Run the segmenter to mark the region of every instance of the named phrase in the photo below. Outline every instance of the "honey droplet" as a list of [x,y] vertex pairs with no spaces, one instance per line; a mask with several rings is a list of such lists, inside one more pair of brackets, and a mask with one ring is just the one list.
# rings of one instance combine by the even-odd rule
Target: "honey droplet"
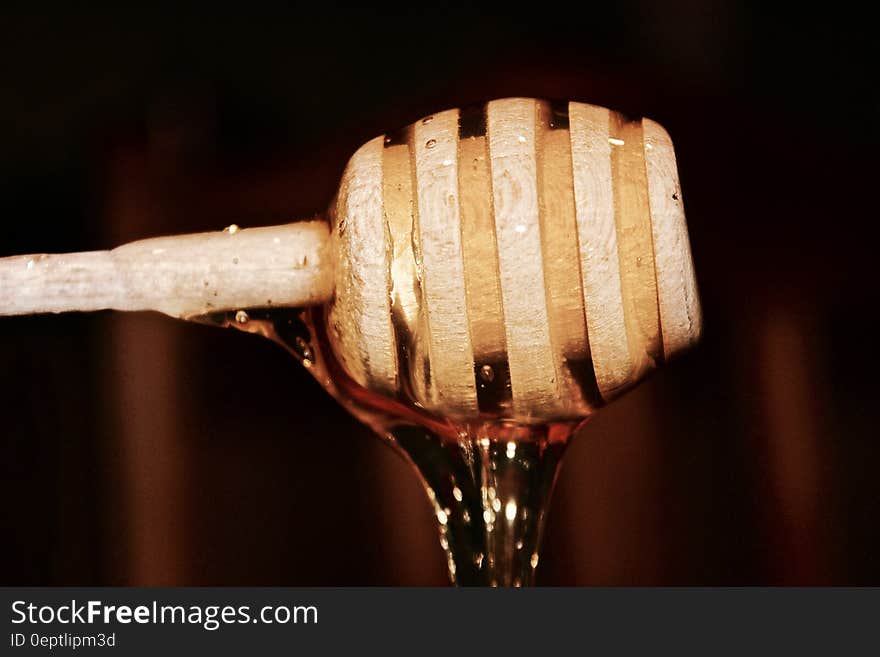
[[307,341],[301,337],[297,336],[294,341],[294,349],[296,354],[302,359],[302,363],[306,368],[310,368],[314,359],[314,353],[311,347]]

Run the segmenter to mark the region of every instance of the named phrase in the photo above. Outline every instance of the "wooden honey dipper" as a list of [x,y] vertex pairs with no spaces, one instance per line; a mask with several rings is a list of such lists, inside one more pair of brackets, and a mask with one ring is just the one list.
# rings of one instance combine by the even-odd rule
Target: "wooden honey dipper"
[[106,309],[155,310],[182,318],[251,307],[297,307],[325,304],[329,340],[336,358],[355,383],[384,396],[407,395],[429,412],[446,417],[469,418],[488,413],[525,422],[581,418],[642,379],[651,370],[698,340],[701,318],[673,147],[666,130],[649,119],[631,121],[612,111],[591,105],[515,98],[491,101],[483,107],[440,112],[362,146],[350,159],[326,222],[318,220],[270,227],[156,238],[129,243],[110,251],[0,258],[0,315]]

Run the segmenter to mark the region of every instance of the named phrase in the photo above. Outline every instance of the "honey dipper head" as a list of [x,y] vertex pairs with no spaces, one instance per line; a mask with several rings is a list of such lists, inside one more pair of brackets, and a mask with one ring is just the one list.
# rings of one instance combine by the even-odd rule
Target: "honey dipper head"
[[632,121],[604,108],[580,103],[556,103],[516,98],[493,101],[479,108],[438,112],[396,133],[370,140],[351,157],[330,213],[338,257],[334,298],[327,310],[330,340],[337,360],[357,383],[375,392],[416,402],[431,412],[458,419],[474,419],[484,415],[534,422],[581,418],[636,383],[652,369],[695,342],[700,334],[701,317],[672,142],[663,128],[649,119]]

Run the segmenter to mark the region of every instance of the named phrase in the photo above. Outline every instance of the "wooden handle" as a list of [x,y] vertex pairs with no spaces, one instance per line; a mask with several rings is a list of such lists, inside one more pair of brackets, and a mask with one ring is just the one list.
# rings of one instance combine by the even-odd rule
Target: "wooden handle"
[[473,110],[452,110],[432,115],[399,132],[372,140],[352,156],[331,213],[338,252],[334,297],[328,310],[335,356],[359,384],[385,394],[412,396],[421,405],[445,416],[474,418],[484,413],[534,421],[582,417],[642,379],[653,368],[698,340],[701,318],[672,143],[666,132],[650,119],[632,121],[606,109],[578,103],[553,104],[529,99],[504,99]]
[[327,224],[321,220],[279,226],[239,230],[236,226],[221,232],[162,237],[133,242],[109,251],[48,255],[27,255],[0,259],[0,315],[109,309],[126,310],[155,310],[177,317],[187,318],[216,311],[258,306],[305,306],[324,302],[332,295],[332,255]]

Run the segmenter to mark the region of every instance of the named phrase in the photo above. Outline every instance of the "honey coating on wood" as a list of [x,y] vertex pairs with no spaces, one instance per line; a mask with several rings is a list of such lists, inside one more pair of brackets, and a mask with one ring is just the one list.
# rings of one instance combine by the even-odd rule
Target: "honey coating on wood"
[[700,313],[681,203],[662,202],[678,185],[673,150],[667,134],[653,122],[631,121],[600,107],[517,98],[493,101],[481,107],[437,113],[393,134],[369,143],[351,160],[336,206],[335,229],[340,246],[335,299],[328,312],[329,348],[354,383],[434,416],[466,422],[508,420],[527,424],[582,420],[606,402],[639,382],[651,369],[692,344],[699,334]]
[[651,216],[641,122],[629,120],[617,113],[612,113],[609,134],[611,149],[615,212],[623,305],[630,350],[636,369],[632,376],[636,379],[658,364],[663,357],[661,340]]
[[587,331],[582,290],[573,177],[573,169],[567,109],[553,108],[549,103],[539,102],[537,106],[537,167],[543,262],[545,278],[547,310],[552,350],[555,356],[561,412],[586,415],[603,403],[595,380]]
[[511,397],[510,380],[498,266],[492,197],[492,186],[484,108],[475,108],[460,118],[459,133],[459,183],[462,241],[468,314],[472,347],[474,352],[474,372],[479,411],[483,413],[503,413],[510,407]]

